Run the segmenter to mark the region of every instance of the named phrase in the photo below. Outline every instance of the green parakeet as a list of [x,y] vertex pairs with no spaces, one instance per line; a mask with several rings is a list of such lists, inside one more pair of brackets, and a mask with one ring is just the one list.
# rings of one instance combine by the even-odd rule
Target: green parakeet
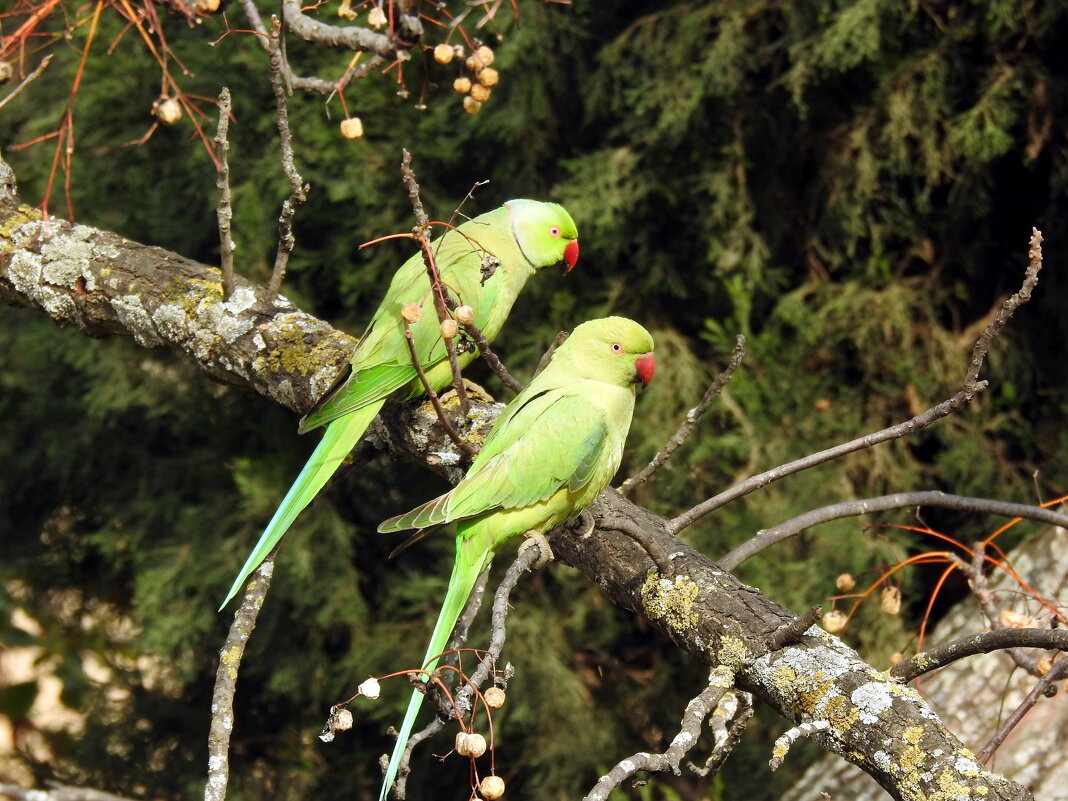
[[[415,254],[395,274],[384,299],[352,354],[350,370],[300,423],[300,433],[326,425],[325,434],[279,506],[235,580],[222,605],[230,601],[359,440],[390,394],[406,386],[411,397],[423,393],[406,340],[401,311],[406,304],[417,303],[424,310],[419,320],[410,324],[415,350],[431,387],[437,390],[451,383],[452,375],[422,254]],[[518,198],[451,229],[430,244],[441,280],[458,303],[474,308],[474,324],[490,341],[497,335],[526,281],[540,268],[561,264],[569,270],[575,266],[579,253],[576,225],[565,209],[556,204]],[[470,362],[477,353],[472,345],[458,354],[461,367]]]
[[[457,521],[456,554],[448,590],[424,658],[424,669],[433,670],[478,577],[502,543],[528,531],[545,532],[579,512],[599,494],[618,470],[631,421],[637,383],[648,384],[655,370],[652,337],[642,326],[626,318],[611,317],[582,323],[556,351],[547,367],[502,411],[464,479],[448,493],[405,514],[387,520],[379,526],[379,532],[430,528]],[[413,692],[387,771],[379,799],[384,799],[393,782],[424,694]]]

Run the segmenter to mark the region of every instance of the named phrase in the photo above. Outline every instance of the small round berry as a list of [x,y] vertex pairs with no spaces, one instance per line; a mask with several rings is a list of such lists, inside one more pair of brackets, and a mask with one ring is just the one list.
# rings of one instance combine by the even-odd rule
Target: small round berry
[[839,610],[831,610],[823,615],[821,623],[823,628],[828,632],[832,634],[836,634],[841,632],[845,628],[848,618],[846,614]]
[[900,663],[904,661],[905,657],[902,652],[899,651],[892,654],[889,659],[889,663],[891,667],[895,666]]
[[489,67],[494,62],[494,52],[490,47],[483,45],[475,50],[474,54],[481,64],[481,67]]
[[401,317],[407,322],[411,324],[416,322],[422,317],[422,309],[419,303],[408,303],[401,309]]
[[848,592],[854,588],[855,584],[854,577],[848,573],[841,573],[836,579],[835,584],[839,592]]
[[451,62],[455,56],[455,52],[452,46],[442,43],[434,48],[433,54],[435,61],[441,64],[447,64]]
[[480,783],[479,790],[482,796],[489,801],[495,801],[504,794],[505,786],[504,780],[497,776],[486,776]]
[[468,305],[461,305],[454,310],[453,315],[455,320],[459,323],[464,325],[468,325],[474,322],[475,316],[474,309]]
[[367,679],[358,686],[358,692],[365,697],[372,700],[377,699],[380,694],[380,683],[373,677]]
[[482,103],[468,95],[464,97],[463,106],[466,112],[473,115],[478,113],[481,109]]
[[497,70],[488,67],[481,70],[478,74],[478,80],[480,84],[487,87],[491,87],[497,85],[499,81],[499,74]]
[[457,322],[453,319],[447,318],[441,322],[439,327],[442,337],[447,340],[450,340],[456,337],[459,330]]
[[176,123],[183,115],[180,102],[173,98],[161,98],[157,103],[155,107],[155,114],[160,121],[168,125]]
[[505,703],[506,695],[504,690],[498,687],[491,687],[485,691],[484,698],[486,705],[492,709],[498,709]]
[[14,67],[10,61],[0,60],[0,84],[4,84],[11,80],[14,77],[15,71]]
[[221,4],[219,0],[195,0],[193,7],[196,12],[208,14],[218,11]]
[[368,23],[373,29],[378,29],[386,25],[388,21],[387,17],[382,8],[378,6],[373,6],[368,13]]
[[364,133],[363,125],[361,119],[357,117],[350,117],[341,121],[340,126],[341,133],[344,138],[351,140],[357,139],[362,137]]
[[479,102],[484,102],[488,100],[491,94],[491,89],[479,83],[478,83],[471,86],[470,97]]
[[459,93],[464,94],[468,93],[472,87],[472,83],[469,78],[462,76],[455,79],[453,85],[454,90]]
[[885,586],[882,592],[880,603],[882,611],[889,615],[896,615],[900,614],[902,598],[900,589],[895,586]]
[[465,61],[465,65],[467,69],[475,72],[479,71],[482,67],[481,61],[474,55],[470,55]]
[[485,737],[478,733],[469,733],[466,738],[466,747],[467,755],[476,758],[481,757],[487,751],[487,743]]

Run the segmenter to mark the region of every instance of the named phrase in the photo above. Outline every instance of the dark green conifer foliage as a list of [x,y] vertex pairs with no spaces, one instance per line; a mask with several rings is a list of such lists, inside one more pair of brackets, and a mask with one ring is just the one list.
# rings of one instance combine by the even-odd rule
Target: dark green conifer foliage
[[[738,332],[748,336],[746,363],[690,442],[636,499],[663,513],[676,513],[741,477],[908,417],[955,391],[980,322],[1020,278],[1032,223],[1047,233],[1047,267],[1034,302],[1022,311],[987,363],[993,388],[967,412],[915,437],[794,477],[712,515],[687,536],[714,557],[759,529],[818,505],[901,489],[936,489],[1031,502],[1035,469],[1045,498],[1064,492],[1066,381],[1065,249],[1068,7],[1020,0],[658,3],[583,0],[568,8],[527,2],[497,51],[502,83],[479,116],[463,115],[441,68],[421,113],[381,79],[365,80],[348,95],[368,132],[358,143],[342,140],[318,97],[291,99],[299,167],[314,189],[297,222],[298,246],[284,290],[303,306],[358,334],[406,249],[394,242],[355,252],[361,242],[410,227],[410,210],[397,174],[400,146],[411,148],[432,218],[446,215],[476,179],[493,179],[478,195],[479,210],[516,196],[554,197],[569,206],[583,234],[580,270],[532,280],[498,343],[510,366],[527,375],[556,330],[611,311],[631,315],[655,329],[658,378],[640,400],[626,471],[650,458],[725,359]],[[18,758],[40,783],[51,778],[143,797],[195,798],[201,793],[210,683],[229,615],[213,611],[235,569],[312,446],[289,414],[262,400],[209,384],[185,361],[124,342],[94,342],[16,309],[0,312],[0,643],[36,643],[63,683],[63,701],[87,716],[83,734],[43,737],[59,756],[49,764]],[[377,791],[376,756],[406,694],[399,680],[378,704],[359,704],[356,729],[325,747],[314,738],[331,703],[348,696],[365,676],[413,666],[444,589],[452,543],[435,537],[390,563],[376,522],[441,489],[432,479],[403,466],[379,464],[350,475],[312,506],[286,540],[272,593],[242,667],[231,789],[232,799],[372,798]],[[520,668],[504,714],[498,766],[513,798],[572,798],[629,751],[659,748],[703,680],[698,669],[559,566],[530,579],[517,594],[508,657]],[[157,68],[128,34],[109,57],[96,48],[78,94],[73,204],[80,220],[207,261],[215,259],[214,171],[187,127],[162,128],[142,147],[121,146],[144,133],[159,85]],[[222,28],[188,30],[171,19],[167,36],[193,73],[185,89],[212,97],[225,82],[236,95],[231,157],[239,270],[264,281],[273,257],[277,206],[284,194],[262,52],[245,37],[206,47]],[[834,595],[833,576],[889,564],[927,544],[908,534],[884,532],[892,545],[848,520],[815,530],[744,565],[742,577],[798,609]],[[50,164],[45,146],[12,153],[7,146],[48,132],[66,103],[76,48],[0,115],[0,145],[19,173],[24,199],[37,201]],[[765,720],[719,780],[665,779],[678,798],[773,798],[800,761],[793,758],[770,782],[759,766],[782,721]],[[890,619],[869,604],[847,633],[877,664],[909,643],[917,612]],[[410,797],[463,793],[465,766],[421,757]],[[931,512],[925,520],[967,541],[993,523]],[[29,684],[3,692],[1,713],[18,718],[37,688]],[[923,607],[926,576],[904,573],[905,596]],[[98,41],[111,44],[121,25],[105,14]],[[83,665],[87,656],[108,667],[106,688]],[[40,622],[41,631],[16,629],[17,609]],[[348,58],[315,55],[321,68]]]

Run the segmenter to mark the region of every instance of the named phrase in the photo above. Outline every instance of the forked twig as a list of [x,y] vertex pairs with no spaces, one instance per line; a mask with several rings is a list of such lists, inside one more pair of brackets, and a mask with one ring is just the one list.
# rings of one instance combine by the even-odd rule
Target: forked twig
[[782,465],[752,477],[711,498],[707,499],[671,520],[669,526],[672,533],[677,534],[713,511],[734,500],[782,478],[814,466],[884,442],[909,435],[962,408],[973,400],[975,396],[987,388],[988,382],[978,380],[978,375],[992,342],[1018,307],[1029,300],[1042,266],[1042,233],[1033,228],[1029,252],[1029,263],[1021,288],[1004,302],[994,317],[987,325],[973,347],[971,362],[961,389],[950,398],[905,422]]
[[268,287],[271,294],[277,294],[280,290],[295,242],[292,223],[298,207],[306,202],[309,185],[305,183],[295,166],[291,131],[289,125],[287,96],[284,79],[286,73],[280,22],[277,17],[272,17],[268,51],[272,87],[276,100],[277,111],[276,120],[280,136],[280,145],[283,170],[290,184],[290,195],[283,202],[279,220],[279,239],[275,261]]
[[[401,166],[402,180],[407,188],[417,223],[413,230],[413,237],[419,242],[430,282],[433,299],[439,322],[442,323],[451,318],[446,303],[448,295],[441,280],[430,245],[430,221],[424,209],[420,196],[420,189],[411,166],[411,155],[406,149],[402,149],[402,161]],[[470,403],[462,380],[453,337],[442,335],[453,376],[453,386],[457,394],[462,412],[466,417],[470,410]]]
[[953,495],[935,491],[925,491],[895,494],[830,505],[808,511],[769,529],[762,530],[717,561],[724,569],[732,570],[767,547],[796,535],[814,525],[843,518],[908,507],[928,506],[978,512],[1036,520],[1068,529],[1068,515],[1039,507],[980,498]]
[[624,481],[619,488],[619,492],[625,496],[637,486],[647,480],[666,463],[677,448],[681,446],[692,433],[700,419],[708,409],[713,401],[729,381],[733,373],[743,360],[745,353],[744,346],[746,338],[742,335],[738,335],[735,346],[724,370],[707,389],[698,405],[688,411],[676,431],[663,447],[640,472]]

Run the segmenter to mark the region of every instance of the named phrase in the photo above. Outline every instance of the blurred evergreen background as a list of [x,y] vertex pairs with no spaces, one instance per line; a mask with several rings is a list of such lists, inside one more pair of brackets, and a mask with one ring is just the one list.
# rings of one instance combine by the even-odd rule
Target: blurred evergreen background
[[[486,210],[513,196],[560,200],[578,221],[583,257],[571,276],[537,275],[515,308],[496,349],[525,378],[556,331],[611,312],[638,318],[657,338],[658,378],[640,398],[623,473],[633,473],[652,456],[724,362],[738,332],[749,338],[746,362],[691,440],[635,500],[671,515],[754,472],[908,418],[957,390],[978,330],[1022,278],[1031,225],[1044,230],[1046,265],[1037,293],[994,347],[984,372],[992,387],[966,411],[914,436],[793,477],[717,512],[685,535],[713,558],[757,531],[815,506],[894,491],[933,489],[1030,503],[1066,493],[1066,289],[1068,5],[1024,0],[748,0],[690,3],[581,0],[567,6],[522,0],[516,25],[501,11],[497,58],[501,82],[478,116],[466,115],[450,88],[456,65],[408,63],[410,98],[398,97],[392,73],[357,82],[345,97],[367,132],[358,142],[340,137],[338,104],[296,94],[289,104],[299,169],[313,189],[295,224],[298,244],[283,291],[304,308],[358,335],[408,249],[395,241],[356,252],[361,243],[411,226],[410,205],[399,179],[400,148],[410,149],[431,218],[446,218],[476,180],[492,179],[465,211]],[[217,656],[232,614],[214,611],[255,538],[314,444],[295,434],[296,417],[261,398],[210,383],[187,360],[126,341],[94,341],[25,310],[0,307],[0,645],[32,645],[81,723],[59,732],[37,726],[29,710],[46,685],[36,679],[0,688],[0,707],[18,746],[0,759],[0,781],[78,783],[140,798],[195,798],[203,791],[210,696]],[[444,592],[453,543],[439,535],[387,562],[394,540],[374,533],[376,523],[442,490],[434,476],[384,461],[346,476],[301,516],[282,549],[271,594],[244,660],[237,699],[230,795],[233,800],[375,798],[387,724],[399,722],[405,682],[386,682],[382,701],[356,704],[356,728],[327,746],[316,739],[328,709],[367,676],[415,666]],[[704,674],[640,621],[613,608],[574,571],[555,565],[528,578],[516,593],[506,656],[518,669],[498,725],[497,767],[514,799],[577,799],[618,759],[636,750],[662,750]],[[160,87],[159,67],[117,13],[105,8],[73,107],[77,135],[70,192],[77,221],[216,263],[215,172],[187,117],[139,145]],[[274,254],[278,208],[285,195],[264,54],[249,34],[229,34],[219,15],[194,28],[165,16],[166,38],[191,75],[172,67],[186,92],[213,98],[224,84],[234,92],[231,161],[239,271],[265,282]],[[840,572],[867,574],[932,545],[918,536],[850,521],[820,527],[745,564],[741,577],[798,610],[826,600]],[[48,71],[0,113],[0,143],[29,204],[42,201],[55,143],[10,149],[57,128],[89,29],[78,25]],[[620,798],[773,799],[816,748],[800,745],[776,775],[765,772],[771,741],[787,724],[764,713],[719,778],[663,777]],[[844,636],[878,667],[912,647],[936,572],[904,571],[905,613],[892,618],[866,603]],[[466,798],[466,766],[432,758],[452,746],[443,739],[419,754],[408,797]],[[1002,522],[928,509],[926,523],[967,543]],[[289,37],[289,55],[301,73],[340,75],[351,55],[317,52]],[[500,390],[480,364],[468,374]],[[881,519],[912,525],[911,511]],[[49,208],[65,215],[61,188]],[[231,27],[248,27],[231,6]],[[67,21],[87,13],[70,2]]]

